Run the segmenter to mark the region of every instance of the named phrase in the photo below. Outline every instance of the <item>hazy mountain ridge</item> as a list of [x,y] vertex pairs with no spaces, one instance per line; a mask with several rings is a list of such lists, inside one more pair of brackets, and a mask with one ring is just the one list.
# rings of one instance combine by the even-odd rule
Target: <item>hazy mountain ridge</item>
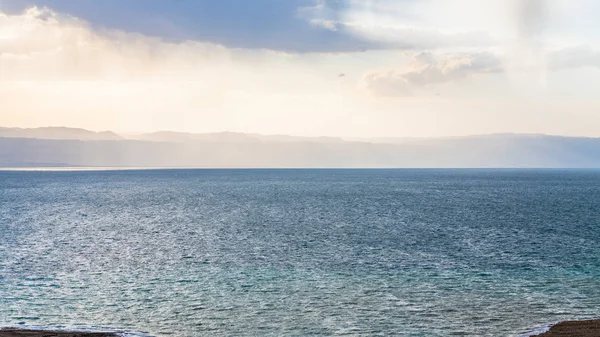
[[[600,168],[600,138],[567,137],[532,134],[498,134],[458,137],[414,139],[395,142],[388,138],[387,143],[362,141],[347,141],[336,138],[318,138],[283,136],[270,136],[229,132],[206,134],[191,134],[171,132],[160,132],[136,136],[137,139],[115,139],[112,133],[97,133],[80,129],[61,128],[52,132],[55,138],[62,130],[70,137],[83,134],[88,139],[41,139],[30,137],[7,137],[6,129],[0,129],[0,166],[99,166],[122,167],[351,167],[544,167],[571,168]],[[111,139],[101,139],[105,134]]]
[[166,131],[157,131],[159,132],[147,133],[131,137],[128,137],[131,139],[149,141],[160,142],[182,143],[200,141],[213,142],[228,142],[232,143],[241,142],[262,142],[266,141],[283,142],[343,142],[344,140],[340,138],[326,137],[303,137],[283,135],[267,135],[248,133],[225,132],[211,133],[189,133]]
[[11,138],[24,138],[47,139],[70,140],[123,140],[124,138],[111,131],[95,132],[84,129],[77,128],[59,127],[24,128],[8,128],[0,127],[0,137]]

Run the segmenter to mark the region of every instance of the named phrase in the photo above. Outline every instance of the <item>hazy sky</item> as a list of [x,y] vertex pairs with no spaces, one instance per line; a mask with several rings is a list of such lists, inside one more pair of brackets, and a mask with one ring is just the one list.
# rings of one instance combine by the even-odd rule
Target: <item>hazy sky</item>
[[168,130],[192,132],[232,131],[317,136],[375,137],[438,136],[507,132],[548,133],[566,135],[600,136],[600,13],[600,0],[157,0],[0,0],[0,127],[66,126],[125,132]]

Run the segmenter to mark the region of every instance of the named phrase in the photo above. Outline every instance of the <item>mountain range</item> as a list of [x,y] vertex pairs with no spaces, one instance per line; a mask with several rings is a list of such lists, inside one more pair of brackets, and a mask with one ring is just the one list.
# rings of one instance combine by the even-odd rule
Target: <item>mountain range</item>
[[10,128],[0,128],[0,167],[164,167],[273,168],[372,168],[461,167],[548,168],[600,168],[600,138],[568,137],[533,134],[500,134],[439,138],[401,138],[347,139],[328,137],[303,137],[226,132],[197,134],[165,131],[127,136],[108,131],[100,132],[64,127],[46,127],[32,129]]
[[70,140],[123,140],[124,138],[111,131],[95,132],[78,128],[56,127],[26,128],[8,128],[0,127],[0,137],[7,138],[26,138],[47,139]]

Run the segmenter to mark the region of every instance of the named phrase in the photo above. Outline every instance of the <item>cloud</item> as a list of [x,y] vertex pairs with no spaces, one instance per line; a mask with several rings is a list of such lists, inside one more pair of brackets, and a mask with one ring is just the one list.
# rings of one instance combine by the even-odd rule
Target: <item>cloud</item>
[[324,28],[333,31],[337,31],[339,27],[337,27],[339,23],[333,20],[315,19],[311,19],[309,22],[315,26]]
[[477,24],[462,24],[471,21],[473,17],[478,17],[487,11],[481,11],[478,0],[423,0],[419,1],[409,0],[378,0],[364,1],[342,0],[338,2],[330,1],[325,3],[338,3],[336,20],[340,30],[390,49],[417,50],[429,50],[449,48],[480,47],[494,46],[498,43],[497,39],[491,35],[489,30]]
[[371,72],[366,74],[363,78],[367,89],[377,97],[400,97],[411,96],[413,95],[413,91],[409,82],[404,78],[403,74],[392,70],[390,70],[383,72]]
[[576,47],[569,47],[550,53],[549,58],[548,66],[550,70],[558,70],[583,67],[596,67],[600,68],[600,51],[592,49],[588,46],[578,46]]
[[10,15],[0,14],[1,30],[8,37],[0,41],[0,80],[69,79],[115,79],[126,80],[156,77],[167,77],[176,78],[182,75],[182,71],[207,71],[219,65],[224,66],[231,64],[232,52],[221,46],[208,43],[189,42],[177,44],[164,42],[158,39],[117,31],[95,31],[84,22],[68,16],[62,16],[48,9],[42,9],[34,7],[19,15]]
[[[341,52],[382,49],[381,45],[335,28],[335,12],[324,5],[321,10],[314,0],[254,0],[250,1],[230,0],[206,1],[172,1],[156,0],[134,1],[110,0],[65,0],[61,1],[47,0],[11,0],[8,7],[12,14],[21,12],[33,3],[39,8],[48,7],[55,11],[85,20],[95,30],[103,28],[132,32],[154,37],[173,43],[180,43],[190,40],[207,42],[232,48],[251,49],[266,49],[294,53],[318,53]],[[0,6],[1,11],[6,6]]]
[[523,40],[530,40],[540,36],[548,23],[549,8],[551,5],[548,0],[514,0],[516,9],[515,16],[515,23],[517,27],[518,37]]
[[32,8],[18,14],[0,13],[0,124],[31,126],[65,124],[94,129],[114,128],[115,122],[122,129],[133,131],[140,130],[172,129],[193,131],[246,130],[300,134],[329,125],[329,118],[336,119],[344,101],[339,98],[347,91],[340,86],[337,74],[343,69],[325,64],[314,65],[314,56],[259,49],[229,48],[218,44],[194,41],[173,42],[118,30],[98,29],[81,20],[46,9]]
[[[404,96],[411,95],[417,89],[431,85],[454,82],[473,76],[484,74],[497,74],[515,71],[512,55],[497,54],[489,51],[472,52],[439,53],[425,52],[414,54],[411,61],[404,66],[388,69],[367,72],[363,78],[367,88],[376,96]],[[526,65],[525,61],[518,61],[521,66],[518,70],[521,74],[537,74],[540,68],[544,70],[554,71],[584,67],[593,67],[600,68],[600,51],[592,49],[588,46],[578,46],[549,51],[547,56],[548,63]]]
[[[460,47],[469,43],[476,45],[482,41],[452,40],[452,36],[468,40],[468,31],[438,29],[413,17],[411,12],[397,14],[406,20],[397,24],[376,18],[371,23],[335,13],[347,13],[346,8],[325,4],[334,11],[311,27],[308,18],[298,18],[313,31],[330,35],[332,45],[325,45],[325,40],[313,41],[307,38],[307,50],[331,51],[391,48],[408,50],[409,59],[402,61],[398,51],[375,51],[363,53],[306,53],[257,48],[265,45],[249,43],[253,48],[236,48],[207,39],[175,40],[116,29],[106,28],[70,15],[39,7],[12,14],[0,13],[0,125],[19,126],[69,125],[97,130],[150,131],[161,129],[196,132],[231,131],[309,135],[359,134],[367,131],[395,133],[399,130],[390,126],[390,120],[402,121],[413,118],[413,125],[422,125],[418,130],[408,126],[402,132],[427,134],[432,126],[427,122],[432,116],[476,113],[485,107],[490,96],[506,94],[504,84],[489,78],[498,92],[491,93],[485,85],[462,92],[463,86],[449,87],[464,79],[484,74],[501,74],[510,53],[500,47]],[[548,65],[551,70],[597,65],[598,51],[587,46],[548,51]],[[420,94],[437,85],[448,85],[447,93],[456,99],[453,108]],[[365,31],[369,29],[388,31],[391,40],[362,38],[350,32],[351,28]],[[417,96],[399,103],[392,99],[373,99],[368,92],[379,97]],[[482,102],[476,109],[459,101],[466,96]],[[293,40],[298,36],[283,30],[280,39]],[[353,36],[350,40],[339,39],[340,36]],[[478,132],[476,124],[468,131]],[[233,34],[237,40],[247,36]],[[96,2],[101,10],[105,2]],[[398,114],[400,103],[404,112]]]
[[363,77],[367,87],[375,96],[405,96],[411,93],[413,89],[433,84],[457,81],[476,74],[482,74],[499,73],[503,71],[501,58],[489,52],[467,52],[436,55],[430,52],[423,52],[414,55],[412,60],[408,65],[395,69],[368,73]]
[[[503,32],[522,25],[523,36],[539,30],[537,26],[551,24],[544,13],[557,11],[552,4],[573,0],[371,0],[367,1],[345,0],[254,0],[247,3],[239,0],[199,1],[173,1],[151,0],[143,1],[97,0],[12,0],[7,2],[10,9],[26,8],[27,4],[35,3],[40,8],[48,6],[59,12],[74,16],[86,21],[95,29],[102,27],[152,36],[175,43],[191,40],[207,42],[232,48],[253,49],[266,49],[296,53],[320,53],[399,49],[410,50],[496,46],[509,35]],[[512,6],[512,4],[532,3],[533,5]],[[579,0],[578,3],[594,0]]]
[[372,0],[366,1],[344,0],[320,0],[308,19],[324,22],[335,23],[336,32],[351,35],[384,49],[428,50],[495,47],[510,52],[517,46],[521,49],[517,54],[529,54],[533,58],[540,59],[545,46],[559,47],[568,39],[591,44],[597,42],[597,37],[593,34],[600,26],[593,17],[593,13],[599,8],[597,1],[591,0],[435,0]]
[[368,24],[353,22],[346,22],[337,26],[343,25],[346,30],[356,35],[371,41],[377,41],[385,48],[393,49],[414,50],[451,48],[488,46],[492,45],[491,39],[486,33],[472,32],[444,33],[437,29],[433,28],[398,27],[373,24]]
[[338,32],[361,40],[370,42],[370,48],[381,49],[391,49],[414,50],[460,47],[487,46],[493,43],[488,33],[478,31],[444,31],[432,26],[417,24],[419,17],[411,13],[411,9],[414,5],[414,1],[352,1],[348,0],[336,1],[319,0],[315,5],[299,9],[300,16],[306,19],[313,25]]

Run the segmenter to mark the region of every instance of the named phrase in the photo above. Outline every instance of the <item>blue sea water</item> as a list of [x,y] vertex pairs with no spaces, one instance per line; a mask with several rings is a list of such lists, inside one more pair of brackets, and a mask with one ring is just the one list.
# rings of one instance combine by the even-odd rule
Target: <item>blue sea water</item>
[[109,329],[143,332],[153,336],[319,336],[335,335],[428,336],[519,336],[538,326],[566,319],[600,318],[600,171],[582,170],[150,170],[140,171],[38,172],[0,172],[0,325]]

